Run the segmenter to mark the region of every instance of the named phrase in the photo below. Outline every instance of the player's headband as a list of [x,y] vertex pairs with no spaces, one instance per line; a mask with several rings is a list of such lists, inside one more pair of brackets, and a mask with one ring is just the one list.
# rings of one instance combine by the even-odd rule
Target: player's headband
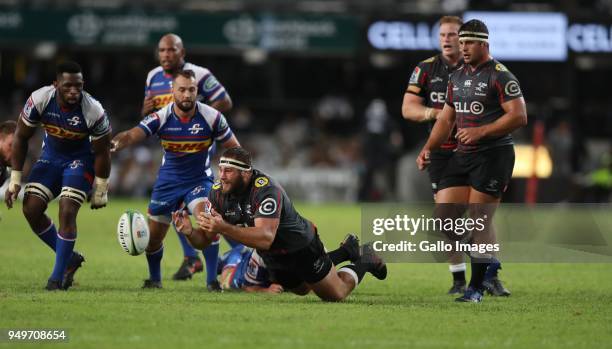
[[462,41],[480,41],[488,43],[488,33],[483,32],[465,31],[460,31],[459,34],[459,40]]
[[221,157],[219,161],[219,166],[231,167],[244,171],[248,171],[252,169],[251,166],[241,161],[235,159],[223,157]]

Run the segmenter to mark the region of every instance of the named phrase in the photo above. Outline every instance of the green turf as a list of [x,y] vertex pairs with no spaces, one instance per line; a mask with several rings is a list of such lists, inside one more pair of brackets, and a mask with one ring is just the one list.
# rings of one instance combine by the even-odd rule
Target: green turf
[[[487,297],[482,304],[456,304],[444,293],[451,282],[447,266],[442,264],[395,264],[390,266],[389,278],[383,283],[368,276],[347,301],[336,304],[323,303],[313,296],[246,294],[231,293],[211,294],[205,290],[203,273],[188,282],[174,282],[168,279],[179,265],[181,257],[177,239],[172,232],[167,240],[163,264],[164,290],[140,291],[142,280],[148,275],[144,256],[132,257],[121,251],[116,238],[116,223],[121,211],[130,208],[145,211],[147,203],[113,200],[110,207],[100,211],[83,210],[79,216],[79,237],[77,248],[88,260],[77,276],[77,285],[68,292],[47,293],[43,289],[55,257],[29,230],[18,206],[9,212],[2,206],[0,226],[2,265],[0,269],[0,328],[68,328],[70,339],[68,343],[52,344],[47,346],[71,348],[189,348],[446,348],[600,348],[612,346],[612,272],[609,264],[505,264],[502,276],[514,294],[505,300]],[[359,231],[359,207],[334,205],[314,206],[301,205],[298,210],[316,223],[327,247],[335,247],[347,231]],[[49,209],[55,220],[58,206],[52,205]],[[0,346],[28,347],[32,344],[5,344]]]

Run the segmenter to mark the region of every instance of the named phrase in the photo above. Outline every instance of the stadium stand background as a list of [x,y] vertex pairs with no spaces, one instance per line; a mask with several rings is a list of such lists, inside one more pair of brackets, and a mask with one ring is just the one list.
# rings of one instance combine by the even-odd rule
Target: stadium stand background
[[[551,4],[545,1],[465,0],[409,1],[382,0],[378,1],[127,1],[123,0],[41,1],[0,0],[0,34],[22,24],[30,13],[73,13],[85,16],[80,28],[91,29],[89,17],[117,13],[143,18],[182,14],[196,21],[231,17],[264,23],[268,18],[311,19],[329,20],[348,32],[339,47],[312,44],[283,47],[284,43],[237,45],[206,44],[207,32],[191,31],[184,39],[189,61],[209,68],[226,87],[234,102],[234,109],[227,115],[231,125],[244,145],[254,152],[257,164],[281,180],[294,197],[311,201],[358,201],[401,200],[430,201],[427,177],[418,172],[414,164],[416,153],[426,136],[426,127],[402,120],[400,110],[404,90],[413,66],[437,52],[431,49],[405,50],[378,50],[368,42],[368,28],[375,21],[404,21],[434,23],[442,14],[481,11],[559,12],[567,15],[568,23],[598,23],[605,32],[596,34],[602,49],[580,52],[568,49],[568,56],[560,61],[515,61],[501,59],[520,80],[527,102],[530,120],[529,126],[514,135],[518,144],[529,145],[533,142],[534,126],[539,121],[544,128],[544,142],[553,165],[552,172],[538,181],[538,201],[609,202],[612,183],[612,105],[608,80],[612,74],[612,0],[562,1]],[[0,119],[15,119],[28,95],[35,89],[52,81],[55,62],[72,58],[83,65],[87,90],[102,102],[108,111],[115,131],[123,130],[138,123],[146,73],[156,65],[155,46],[160,35],[151,30],[144,42],[86,43],[44,36],[45,30],[56,30],[42,25],[26,28],[18,35],[0,35]],[[162,152],[157,145],[146,144],[114,159],[112,190],[115,195],[148,196]],[[505,201],[525,201],[526,178],[515,178]],[[69,24],[54,22],[58,27]]]

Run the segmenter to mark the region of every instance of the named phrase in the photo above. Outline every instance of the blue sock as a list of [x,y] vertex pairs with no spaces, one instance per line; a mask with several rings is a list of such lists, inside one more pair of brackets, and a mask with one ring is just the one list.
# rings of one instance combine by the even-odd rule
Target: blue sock
[[57,231],[55,226],[51,220],[49,227],[46,228],[43,232],[39,233],[35,232],[38,237],[39,238],[54,251],[56,250]]
[[161,262],[163,255],[163,245],[160,249],[155,252],[151,253],[146,253],[147,262],[148,262],[150,280],[155,281],[161,281]]
[[56,259],[53,271],[51,275],[50,280],[62,281],[64,272],[71,257],[75,243],[76,237],[76,232],[74,233],[64,233],[63,237],[59,234],[57,235],[55,252],[56,250]]
[[182,247],[183,251],[185,257],[193,258],[197,258],[198,256],[197,252],[189,243],[187,239],[183,234],[176,232],[178,236],[180,243]]
[[217,271],[219,252],[219,241],[217,240],[209,246],[203,250],[205,260],[206,268],[206,280],[207,284],[210,284],[217,279]]
[[498,270],[501,269],[501,265],[500,261],[495,258],[494,257],[492,261],[489,265],[485,274],[485,280],[490,280],[497,277],[498,275]]

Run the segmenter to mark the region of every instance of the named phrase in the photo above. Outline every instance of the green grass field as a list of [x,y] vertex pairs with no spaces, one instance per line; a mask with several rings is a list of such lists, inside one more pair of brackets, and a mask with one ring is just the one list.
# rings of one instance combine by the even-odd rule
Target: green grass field
[[[0,248],[0,329],[17,328],[67,328],[70,336],[69,343],[39,344],[34,345],[71,348],[330,348],[595,348],[612,347],[612,271],[609,264],[505,264],[501,276],[513,293],[509,299],[486,297],[482,304],[458,304],[445,294],[451,280],[445,264],[391,264],[388,279],[382,282],[368,276],[347,301],[333,304],[323,303],[314,296],[301,297],[289,294],[274,295],[229,293],[213,294],[206,292],[204,274],[197,274],[193,281],[175,282],[169,279],[182,259],[177,239],[172,232],[167,238],[163,264],[164,290],[144,291],[139,288],[148,274],[144,256],[132,257],[121,250],[116,239],[116,222],[122,211],[129,208],[145,211],[146,202],[112,200],[111,206],[99,212],[84,208],[79,216],[79,236],[77,247],[88,259],[76,277],[76,285],[67,292],[49,293],[43,290],[54,260],[54,254],[28,230],[19,206],[11,211],[1,208],[0,234],[3,239]],[[326,245],[334,248],[346,233],[360,230],[359,206],[325,205],[321,206],[299,205],[300,212],[315,222]],[[1,347],[30,347],[34,344],[5,343]],[[49,211],[55,219],[58,207],[54,203]]]

